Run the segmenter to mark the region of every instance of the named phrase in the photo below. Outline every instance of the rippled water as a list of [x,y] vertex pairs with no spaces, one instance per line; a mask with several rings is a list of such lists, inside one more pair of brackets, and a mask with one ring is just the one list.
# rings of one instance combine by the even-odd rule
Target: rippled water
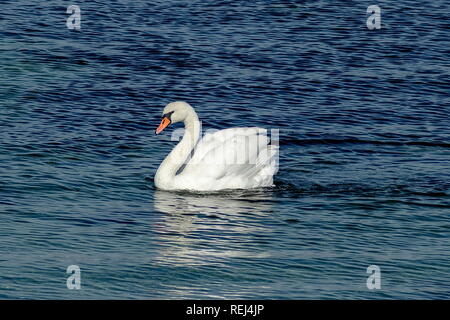
[[[211,1],[44,1],[2,1],[0,13],[0,220],[0,298],[66,299],[119,298],[258,298],[262,299],[361,298],[450,298],[450,195],[449,2],[441,0],[417,6],[417,1]],[[196,108],[205,128],[256,126],[280,130],[280,169],[272,189],[201,194],[157,191],[152,179],[159,164],[174,145],[168,132],[160,137],[153,134],[164,105],[173,100],[185,100]],[[81,31],[66,29],[67,5],[78,4],[81,9]],[[66,289],[66,269],[70,264],[81,267],[81,290]],[[368,5],[381,6],[382,29],[369,31],[366,26]],[[381,290],[367,290],[367,266],[378,265],[381,271]]]

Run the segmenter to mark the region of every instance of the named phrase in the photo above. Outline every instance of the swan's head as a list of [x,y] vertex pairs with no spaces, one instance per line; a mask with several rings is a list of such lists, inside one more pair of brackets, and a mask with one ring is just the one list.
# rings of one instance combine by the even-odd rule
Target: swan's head
[[190,114],[195,113],[192,107],[188,103],[180,101],[172,102],[165,106],[162,116],[162,120],[159,126],[154,133],[158,134],[164,130],[168,126],[173,123],[184,121]]

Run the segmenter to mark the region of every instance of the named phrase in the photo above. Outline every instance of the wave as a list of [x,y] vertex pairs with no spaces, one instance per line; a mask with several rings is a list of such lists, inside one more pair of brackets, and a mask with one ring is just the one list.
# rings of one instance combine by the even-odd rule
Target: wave
[[443,142],[439,141],[412,141],[378,140],[367,140],[355,138],[321,138],[305,139],[283,138],[283,136],[280,140],[280,144],[291,145],[305,146],[306,145],[316,145],[327,144],[331,145],[352,144],[362,144],[377,145],[400,146],[424,146],[431,147],[450,148],[450,143]]

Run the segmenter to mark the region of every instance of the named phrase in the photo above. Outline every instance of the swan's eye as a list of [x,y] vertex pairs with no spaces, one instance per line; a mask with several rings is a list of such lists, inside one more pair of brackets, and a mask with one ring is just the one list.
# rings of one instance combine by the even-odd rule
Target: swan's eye
[[169,112],[163,115],[162,117],[165,118],[169,118],[167,119],[171,120],[171,116],[174,112],[175,111],[170,111],[172,112]]

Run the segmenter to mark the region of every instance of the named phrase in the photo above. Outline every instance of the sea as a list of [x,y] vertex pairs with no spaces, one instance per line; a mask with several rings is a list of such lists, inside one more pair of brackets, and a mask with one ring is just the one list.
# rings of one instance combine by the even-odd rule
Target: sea
[[[88,0],[0,0],[0,299],[287,299],[450,299],[450,1],[312,1]],[[268,130],[279,147],[278,169],[273,187],[215,192],[170,192],[156,189],[153,179],[158,166],[178,142],[172,134],[184,126],[176,123],[159,135],[154,135],[166,103],[182,100],[196,108],[204,130],[237,127],[260,127]]]

